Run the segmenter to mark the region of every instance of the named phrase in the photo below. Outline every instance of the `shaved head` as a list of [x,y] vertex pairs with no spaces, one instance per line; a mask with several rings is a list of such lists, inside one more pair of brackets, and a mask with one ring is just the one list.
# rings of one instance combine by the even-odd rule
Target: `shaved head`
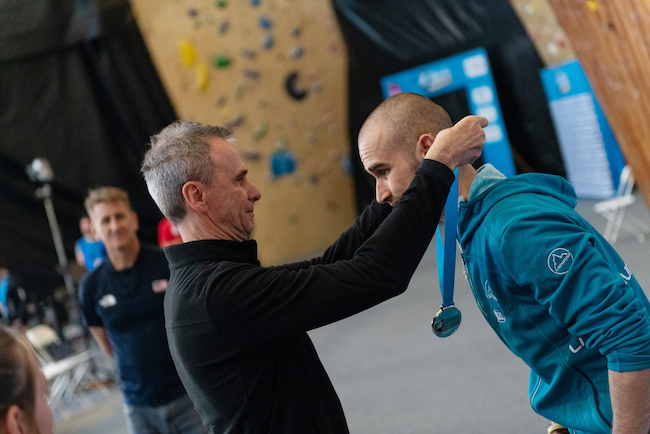
[[452,127],[452,122],[447,112],[441,107],[426,97],[412,93],[405,92],[391,96],[380,104],[370,115],[364,123],[359,134],[359,142],[363,141],[368,134],[374,130],[381,129],[383,137],[383,146],[390,147],[389,151],[401,151],[406,158],[415,160],[415,149],[418,139],[421,135],[430,133],[435,137],[441,130]]

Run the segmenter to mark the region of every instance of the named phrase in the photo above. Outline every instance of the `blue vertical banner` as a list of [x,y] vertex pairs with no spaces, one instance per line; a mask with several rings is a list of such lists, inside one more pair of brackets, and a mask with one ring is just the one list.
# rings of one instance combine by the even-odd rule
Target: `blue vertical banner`
[[625,163],[618,144],[581,66],[576,59],[553,67],[543,68],[540,72],[542,83],[546,93],[552,118],[563,158],[568,180],[572,183],[579,197],[601,199],[613,196],[618,185],[620,175]]
[[479,48],[419,66],[381,78],[381,87],[385,98],[401,92],[412,92],[431,98],[451,92],[464,89],[466,93],[470,113],[488,118],[489,124],[485,129],[486,143],[482,153],[484,161],[493,165],[505,175],[509,177],[516,174],[513,158],[487,54],[484,48]]

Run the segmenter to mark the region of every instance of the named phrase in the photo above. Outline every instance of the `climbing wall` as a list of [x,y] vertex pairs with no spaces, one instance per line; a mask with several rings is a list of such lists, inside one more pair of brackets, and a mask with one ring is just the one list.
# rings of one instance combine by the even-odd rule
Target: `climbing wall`
[[311,254],[324,248],[351,224],[355,214],[347,132],[347,55],[329,0],[177,0],[173,1],[131,0],[135,15],[163,82],[180,118],[215,125],[227,125],[234,128],[238,150],[249,170],[250,181],[262,191],[262,199],[256,206],[256,229],[253,237],[259,241],[260,260],[266,264],[278,263]]
[[575,54],[571,45],[564,31],[558,22],[555,14],[548,0],[510,0],[511,4],[525,28],[530,38],[533,42],[540,57],[546,66],[553,66],[571,60],[575,58]]
[[560,23],[565,31],[596,94],[624,155],[636,178],[637,185],[644,197],[646,205],[650,206],[650,115],[647,99],[650,94],[650,32],[650,5],[649,1],[625,0],[550,0]]

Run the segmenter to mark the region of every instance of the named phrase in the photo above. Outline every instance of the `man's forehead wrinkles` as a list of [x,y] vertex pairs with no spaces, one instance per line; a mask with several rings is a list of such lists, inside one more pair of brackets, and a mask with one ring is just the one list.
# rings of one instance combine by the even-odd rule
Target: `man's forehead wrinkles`
[[388,166],[388,163],[383,162],[379,162],[372,165],[372,166],[368,168],[368,171],[372,172],[380,169],[385,168]]

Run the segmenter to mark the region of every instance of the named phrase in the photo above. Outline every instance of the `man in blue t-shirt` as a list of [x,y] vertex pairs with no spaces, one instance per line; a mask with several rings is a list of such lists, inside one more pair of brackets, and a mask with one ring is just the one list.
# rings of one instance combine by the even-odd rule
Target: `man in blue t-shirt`
[[[530,367],[530,402],[535,411],[553,421],[548,433],[597,434],[648,434],[650,427],[650,303],[629,268],[602,236],[574,210],[576,198],[573,188],[561,177],[539,174],[525,174],[508,179],[490,165],[483,166],[477,171],[469,165],[459,168],[459,239],[472,290],[481,311],[490,325],[507,347]],[[377,201],[394,205],[406,190],[435,137],[452,124],[447,113],[426,97],[402,92],[386,100],[366,120],[359,135],[359,153],[365,168],[376,180]]]
[[183,387],[170,355],[164,326],[163,301],[169,275],[168,265],[163,252],[156,246],[141,244],[137,236],[138,224],[137,216],[131,208],[127,193],[115,187],[103,187],[91,191],[84,202],[97,236],[105,245],[108,259],[85,277],[80,286],[80,304],[84,319],[91,333],[104,352],[116,361],[125,402],[124,409],[130,433],[205,433],[201,421]]

